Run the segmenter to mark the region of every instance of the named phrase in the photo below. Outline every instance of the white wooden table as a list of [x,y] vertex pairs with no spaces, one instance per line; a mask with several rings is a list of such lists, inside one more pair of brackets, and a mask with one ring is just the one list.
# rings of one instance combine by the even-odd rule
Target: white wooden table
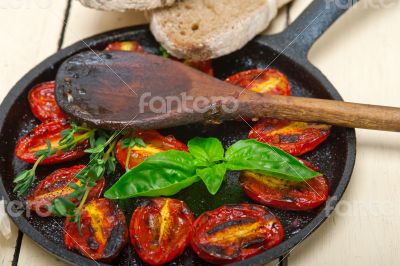
[[[332,216],[309,238],[294,249],[286,261],[280,262],[292,265],[398,265],[400,261],[398,251],[400,247],[399,233],[400,227],[400,135],[396,133],[389,133],[361,130],[357,130],[357,161],[352,179],[344,197]],[[352,101],[385,105],[400,106],[399,84],[400,40],[400,2],[393,0],[391,8],[378,8],[374,5],[377,1],[361,0],[362,4],[347,12],[318,42],[311,51],[310,60],[323,71],[347,101]],[[82,7],[77,1],[65,0],[0,0],[0,31],[1,35],[0,48],[0,100],[4,97],[15,82],[30,69],[42,60],[59,49],[82,39],[100,32],[125,26],[145,23],[144,14],[136,12],[119,13],[95,11]],[[11,240],[4,240],[0,234],[0,265],[65,265],[64,263],[49,255],[26,236],[20,235],[14,225]],[[267,33],[280,31],[301,12],[311,0],[297,0],[290,6],[283,9]],[[278,261],[270,265],[278,265]]]

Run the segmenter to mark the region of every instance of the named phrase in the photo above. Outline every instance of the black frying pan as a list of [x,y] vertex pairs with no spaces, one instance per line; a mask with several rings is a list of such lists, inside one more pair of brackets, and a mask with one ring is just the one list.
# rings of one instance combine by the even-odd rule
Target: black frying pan
[[[261,36],[253,40],[241,50],[213,61],[216,77],[223,79],[234,73],[248,69],[270,67],[278,69],[288,76],[294,95],[329,99],[342,100],[340,95],[320,71],[310,64],[307,58],[308,50],[314,42],[347,8],[342,9],[348,1],[315,0],[292,25],[281,34],[270,36]],[[89,49],[86,44],[93,49],[102,50],[110,42],[125,40],[137,40],[148,52],[157,53],[159,46],[150,33],[147,26],[138,26],[114,31],[95,36],[73,45],[51,56],[29,72],[14,86],[0,106],[0,193],[7,202],[19,199],[13,192],[13,179],[17,173],[30,167],[14,157],[14,149],[17,140],[39,123],[31,114],[27,99],[27,92],[37,83],[54,79],[58,68],[63,61],[72,55]],[[285,239],[279,246],[235,265],[262,265],[285,254],[312,233],[329,215],[343,194],[349,182],[355,160],[356,145],[355,130],[335,127],[329,139],[315,150],[303,157],[317,166],[327,177],[330,187],[330,197],[325,205],[315,210],[307,212],[296,212],[271,209],[281,220],[285,229]],[[21,210],[23,215],[11,216],[20,230],[49,252],[68,262],[80,265],[92,265],[97,263],[64,248],[62,232],[63,218],[41,218],[34,215],[27,215],[22,206],[13,203],[7,211],[10,215]],[[203,184],[199,183],[179,193],[177,198],[184,200],[196,215],[228,203],[237,203],[252,202],[245,196],[238,183],[238,173],[229,173],[219,193],[214,197],[209,194]],[[184,142],[195,136],[215,136],[222,140],[226,147],[236,141],[247,137],[250,128],[242,122],[229,122],[219,125],[194,125],[162,130],[166,134],[171,133]],[[208,265],[188,249],[183,255],[174,261],[171,265]],[[129,245],[115,263],[122,265],[143,265]],[[129,219],[131,213],[140,200],[131,200],[120,203]],[[60,166],[39,167],[37,174],[39,180]],[[119,174],[107,177],[109,187],[118,178]],[[63,164],[62,167],[87,162],[87,158],[77,162]]]

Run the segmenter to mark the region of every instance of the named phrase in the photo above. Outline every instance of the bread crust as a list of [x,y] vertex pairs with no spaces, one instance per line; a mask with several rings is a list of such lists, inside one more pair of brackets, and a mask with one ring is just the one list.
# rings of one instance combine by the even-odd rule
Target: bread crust
[[[154,10],[150,12],[150,29],[157,40],[172,55],[179,58],[190,58],[194,60],[205,60],[222,56],[228,54],[241,48],[269,25],[270,21],[277,15],[278,6],[291,0],[263,0],[258,8],[250,11],[238,19],[227,19],[222,18],[219,26],[212,29],[202,36],[196,35],[191,38],[191,33],[190,29],[186,32],[185,36],[181,36],[178,29],[182,25],[182,21],[178,19],[177,15],[185,11],[185,16],[190,17],[191,13],[194,16],[198,12],[202,12],[203,7],[201,3],[206,3],[206,0],[184,0],[168,8]],[[194,7],[186,11],[181,7],[186,3],[195,3]],[[208,17],[204,19],[218,20],[218,13],[213,17]],[[229,0],[232,1],[243,1],[241,0]],[[200,28],[202,22],[200,20]]]
[[82,4],[88,7],[108,11],[124,11],[133,9],[134,10],[148,10],[161,7],[169,6],[176,2],[173,0],[79,0]]

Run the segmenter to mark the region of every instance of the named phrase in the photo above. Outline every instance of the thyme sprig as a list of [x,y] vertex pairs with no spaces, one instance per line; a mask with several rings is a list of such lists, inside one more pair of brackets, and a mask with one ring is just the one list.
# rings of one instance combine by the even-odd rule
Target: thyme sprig
[[36,170],[38,166],[43,160],[52,156],[60,151],[64,152],[72,149],[78,144],[84,141],[84,140],[92,138],[96,130],[88,128],[84,125],[79,127],[75,122],[70,122],[71,128],[65,130],[60,133],[62,137],[59,141],[57,147],[52,147],[50,140],[46,140],[46,148],[35,153],[37,159],[31,169],[26,170],[20,173],[16,176],[14,180],[15,186],[13,190],[19,196],[25,196],[28,190],[36,178]]
[[[105,174],[109,174],[114,172],[116,167],[116,161],[114,151],[115,146],[118,140],[119,133],[117,132],[109,133],[104,131],[98,130],[97,135],[90,138],[91,148],[85,150],[86,153],[90,153],[90,160],[86,167],[74,176],[80,181],[76,183],[70,183],[69,186],[74,190],[66,197],[59,197],[52,201],[52,205],[48,207],[49,211],[58,216],[69,217],[71,222],[77,223],[80,229],[80,224],[81,210],[86,202],[91,190],[104,175]],[[76,201],[80,203],[76,207]]]
[[72,148],[72,146],[68,146],[68,144],[77,143],[73,140],[75,140],[75,134],[80,133],[87,133],[92,131],[94,130],[88,127],[84,124],[83,125],[79,125],[75,122],[74,121],[70,121],[69,123],[71,127],[71,128],[66,129],[61,132],[62,137],[59,142],[59,145],[67,145],[66,149],[68,149]]
[[142,138],[135,137],[133,134],[127,137],[122,140],[121,147],[122,149],[126,149],[129,148],[128,151],[125,162],[125,169],[128,170],[129,170],[129,161],[131,156],[132,148],[136,146],[139,147],[146,147],[146,145]]
[[24,171],[18,174],[14,180],[13,182],[16,184],[13,190],[13,191],[17,193],[18,196],[25,196],[29,188],[34,181],[36,177],[36,169],[40,162],[44,160],[46,158],[45,155],[41,155],[36,161],[32,168]]

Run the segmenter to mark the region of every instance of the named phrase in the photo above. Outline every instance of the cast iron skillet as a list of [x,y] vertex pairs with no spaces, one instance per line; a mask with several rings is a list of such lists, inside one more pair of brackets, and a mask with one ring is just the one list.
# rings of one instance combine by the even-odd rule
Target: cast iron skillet
[[[278,35],[256,38],[239,51],[215,60],[213,64],[217,78],[225,78],[234,73],[249,69],[270,67],[278,69],[288,76],[294,95],[340,100],[343,100],[332,85],[307,59],[307,53],[313,43],[345,10],[338,7],[343,5],[334,5],[335,1],[315,0],[288,29]],[[70,56],[88,49],[87,45],[94,49],[102,50],[110,42],[125,40],[137,40],[149,52],[158,53],[159,45],[153,38],[147,26],[138,26],[104,33],[77,43],[51,56],[29,72],[12,88],[0,107],[0,148],[1,152],[0,169],[0,193],[7,202],[18,199],[12,191],[13,187],[12,181],[17,173],[30,167],[14,157],[14,149],[17,140],[39,123],[30,112],[27,98],[28,90],[38,83],[54,79],[58,68],[63,61]],[[235,265],[262,265],[285,254],[314,231],[329,215],[343,194],[349,181],[355,163],[356,141],[355,130],[335,127],[329,139],[315,150],[303,157],[316,165],[329,181],[330,197],[325,205],[315,210],[307,212],[293,212],[271,209],[282,220],[285,230],[285,239],[279,246]],[[81,265],[92,265],[97,263],[64,248],[62,234],[63,218],[41,218],[26,212],[22,206],[16,203],[7,210],[20,230],[49,252],[70,263]],[[196,216],[205,211],[213,209],[227,203],[238,203],[251,202],[243,193],[238,183],[238,173],[229,173],[221,191],[214,197],[209,194],[203,184],[199,183],[179,193],[176,197],[185,201]],[[219,125],[193,125],[163,130],[164,134],[171,134],[185,142],[195,136],[215,136],[222,140],[226,147],[236,141],[247,137],[250,128],[243,122],[230,122]],[[121,265],[143,265],[129,244],[115,263]],[[182,256],[174,261],[171,265],[208,265],[188,249]],[[140,200],[131,200],[120,203],[128,220],[131,213]],[[61,165],[40,167],[37,174],[40,180]],[[120,173],[107,177],[109,187],[117,179]],[[63,167],[87,162],[87,158],[77,162],[61,164]],[[23,213],[16,216],[11,214],[16,212]]]

